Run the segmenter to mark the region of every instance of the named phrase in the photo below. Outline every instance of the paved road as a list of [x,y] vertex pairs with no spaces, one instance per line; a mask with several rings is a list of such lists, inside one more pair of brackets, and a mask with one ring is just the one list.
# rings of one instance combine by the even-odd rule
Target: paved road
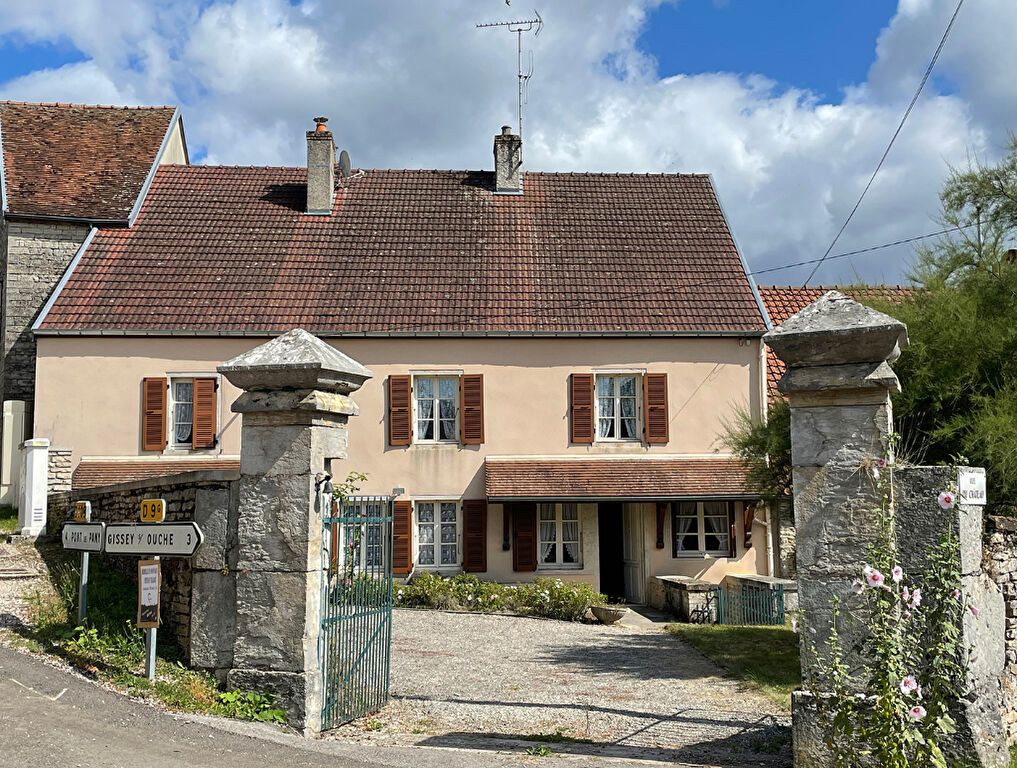
[[587,757],[536,758],[523,755],[519,746],[509,747],[514,753],[410,747],[381,747],[304,739],[269,726],[201,717],[172,715],[101,688],[84,679],[25,654],[0,646],[0,767],[5,768],[239,768],[325,768],[451,768],[503,768],[510,766],[561,768],[631,765],[632,761],[600,760]]

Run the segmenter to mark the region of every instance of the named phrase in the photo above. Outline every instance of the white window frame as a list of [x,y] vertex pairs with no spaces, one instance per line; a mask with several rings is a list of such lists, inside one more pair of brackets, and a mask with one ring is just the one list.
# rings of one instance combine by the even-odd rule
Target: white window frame
[[[335,558],[340,571],[346,567],[347,557],[351,548],[349,538],[356,530],[361,529],[367,533],[356,544],[356,561],[352,566],[353,573],[358,574],[366,572],[375,573],[384,572],[389,549],[386,540],[386,523],[366,523],[348,522],[339,524],[338,551]],[[387,513],[384,500],[361,500],[356,503],[365,506],[378,506],[375,514],[368,508],[366,517],[384,517]],[[380,548],[381,562],[369,566],[367,555],[370,547]],[[380,541],[370,545],[370,530],[378,531]]]
[[[673,502],[670,516],[671,534],[671,549],[672,559],[699,558],[709,557],[714,558],[730,558],[730,539],[731,535],[730,524],[732,506],[736,502],[720,499],[703,499],[701,500],[685,500]],[[692,517],[688,515],[679,515],[680,504],[695,504],[698,536],[698,546],[697,550],[676,551],[678,532],[676,522],[678,517]],[[724,523],[724,534],[713,532],[709,534],[705,531],[705,507],[707,503],[725,504]],[[705,548],[706,535],[722,536],[726,545],[723,549],[709,550]],[[710,515],[711,518],[716,518],[720,515]],[[734,511],[737,519],[737,507]]]
[[[584,554],[583,547],[582,512],[578,503],[563,502],[565,503],[537,503],[537,550],[538,570],[583,570]],[[564,544],[563,535],[564,524],[563,515],[565,504],[574,507],[576,511],[576,520],[578,531],[578,563],[563,563]],[[541,508],[550,507],[554,509],[555,539],[555,561],[550,563],[544,563],[543,553],[545,541],[542,536],[542,522],[550,522],[541,519]]]
[[[421,497],[413,500],[413,560],[415,567],[426,570],[436,570],[443,571],[460,570],[462,566],[463,514],[461,500],[446,497],[438,498]],[[454,564],[441,563],[441,548],[442,544],[440,537],[442,523],[440,517],[442,504],[454,504],[456,511],[456,556]],[[434,539],[430,546],[434,549],[435,560],[433,564],[420,564],[420,525],[430,525],[434,530]],[[418,511],[420,504],[433,504],[435,516],[432,523],[420,523]]]
[[[200,454],[219,453],[221,449],[221,376],[215,372],[171,372],[166,374],[168,391],[167,396],[166,423],[167,429],[165,454],[179,454],[183,453]],[[193,383],[194,379],[214,379],[216,383],[216,443],[213,448],[199,449],[194,449],[191,444],[177,443],[175,439],[175,407],[176,403],[173,385],[175,381],[190,380],[192,384],[192,437],[193,435]]]
[[[605,443],[637,443],[642,442],[643,428],[643,419],[642,386],[644,371],[620,370],[594,372],[594,427],[595,441]],[[610,378],[614,380],[613,389],[615,433],[615,437],[601,437],[600,432],[600,399],[598,382],[602,378]],[[631,437],[619,437],[622,421],[620,403],[621,405],[620,386],[618,380],[623,377],[631,377],[634,381],[635,436]]]
[[[412,426],[413,442],[417,444],[430,445],[459,445],[460,420],[461,416],[460,389],[461,372],[453,372],[441,371],[439,372],[424,372],[412,373]],[[418,382],[423,379],[429,379],[433,381],[436,395],[440,392],[440,379],[454,379],[454,412],[453,437],[444,439],[440,438],[440,414],[437,404],[440,400],[437,396],[431,401],[435,403],[432,420],[434,424],[434,438],[426,439],[420,436],[418,410]]]

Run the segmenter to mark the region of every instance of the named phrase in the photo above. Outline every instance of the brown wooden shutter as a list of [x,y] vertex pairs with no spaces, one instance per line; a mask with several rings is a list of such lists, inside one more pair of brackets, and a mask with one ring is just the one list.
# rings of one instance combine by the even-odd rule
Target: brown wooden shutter
[[406,446],[412,443],[411,388],[411,376],[389,376],[388,381],[389,411],[388,415],[389,433],[389,444],[393,446]]
[[408,575],[412,570],[412,555],[411,551],[412,535],[412,503],[407,500],[397,500],[394,502],[393,517],[393,573],[397,575]]
[[531,572],[537,570],[537,524],[536,505],[532,503],[520,503],[512,505],[512,528],[513,570],[519,572]]
[[149,451],[162,451],[166,446],[166,418],[167,390],[168,382],[165,377],[145,377],[142,384],[142,450]]
[[460,442],[464,445],[480,445],[484,443],[484,398],[483,375],[477,374],[460,376],[460,400],[461,406],[460,429]]
[[647,444],[656,445],[666,444],[669,440],[669,426],[667,384],[667,373],[648,373],[643,376],[644,392],[644,436]]
[[594,425],[594,374],[575,373],[570,375],[569,391],[570,395],[570,439],[573,444],[593,444],[595,432]]
[[192,449],[207,449],[214,448],[216,444],[217,416],[217,380],[213,378],[196,378],[193,382],[193,406]]
[[478,573],[487,571],[487,500],[463,500],[464,536],[463,571],[469,573]]
[[728,502],[729,532],[729,557],[733,558],[737,556],[737,534],[739,526],[736,525],[735,514],[735,504],[732,502]]

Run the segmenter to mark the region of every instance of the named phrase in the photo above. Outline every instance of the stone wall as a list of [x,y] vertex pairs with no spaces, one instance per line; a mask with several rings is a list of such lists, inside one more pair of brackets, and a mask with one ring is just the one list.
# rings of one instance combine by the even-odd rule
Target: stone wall
[[1005,671],[1003,681],[1003,700],[1002,717],[1007,730],[1008,741],[1012,745],[1017,744],[1017,518],[989,517],[986,521],[985,547],[983,555],[983,566],[1002,592],[1005,604]]
[[[45,303],[58,283],[89,230],[85,225],[56,222],[32,221],[6,221],[2,268],[2,304],[3,367],[0,379],[0,400],[24,400],[30,412],[34,401],[35,341],[31,327]],[[29,416],[29,430],[32,422]]]
[[773,515],[776,528],[776,556],[777,576],[786,579],[796,579],[796,535],[793,506],[790,500],[778,504]]
[[[50,499],[48,530],[55,535],[59,534],[70,505],[53,501],[91,501],[93,521],[138,522],[141,499],[162,497],[166,502],[166,522],[195,520],[206,538],[194,559],[167,558],[162,561],[162,626],[175,640],[192,666],[213,670],[222,670],[230,667],[231,657],[221,649],[232,649],[233,644],[231,611],[235,611],[236,490],[238,472],[205,470],[172,476],[57,494]],[[137,558],[101,555],[105,562],[134,582]]]
[[48,492],[52,494],[70,492],[72,485],[72,450],[50,447],[48,457]]

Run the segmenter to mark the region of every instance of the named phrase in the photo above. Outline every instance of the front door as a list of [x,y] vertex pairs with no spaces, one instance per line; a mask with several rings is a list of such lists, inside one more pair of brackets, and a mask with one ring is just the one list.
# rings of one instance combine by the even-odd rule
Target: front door
[[624,551],[623,504],[615,502],[601,503],[598,506],[599,557],[600,573],[600,591],[609,598],[622,601],[626,596],[625,583]]
[[644,548],[643,511],[640,506],[625,504],[623,508],[623,543],[625,598],[628,603],[641,604],[645,602]]

